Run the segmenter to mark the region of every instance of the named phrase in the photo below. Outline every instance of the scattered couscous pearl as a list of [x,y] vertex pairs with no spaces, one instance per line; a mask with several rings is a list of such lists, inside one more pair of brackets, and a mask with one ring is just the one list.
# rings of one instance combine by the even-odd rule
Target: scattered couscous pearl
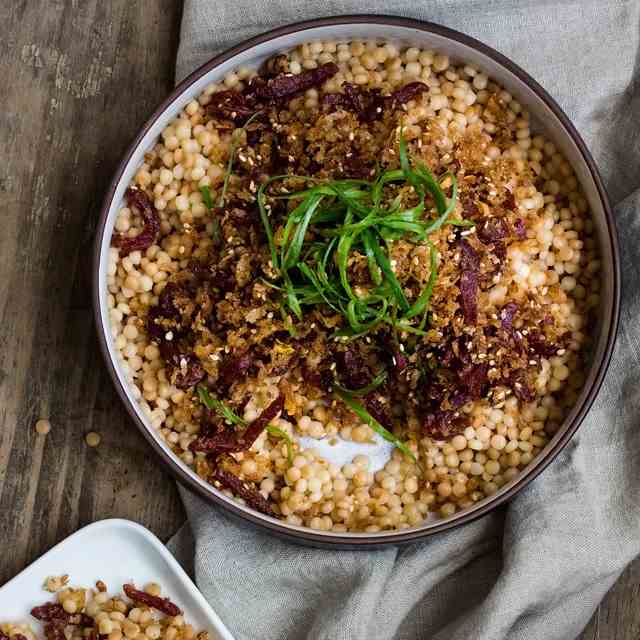
[[90,447],[97,447],[100,443],[101,437],[98,433],[94,432],[88,432],[85,437],[86,444]]
[[45,419],[41,419],[36,422],[35,426],[36,432],[42,435],[45,435],[49,433],[51,429],[51,424],[49,420]]

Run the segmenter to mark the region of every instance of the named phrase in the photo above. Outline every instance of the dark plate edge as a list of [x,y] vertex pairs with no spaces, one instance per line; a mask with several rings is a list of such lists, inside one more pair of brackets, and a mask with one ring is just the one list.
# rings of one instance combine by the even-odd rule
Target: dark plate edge
[[[129,147],[119,164],[103,201],[95,237],[93,267],[93,301],[94,319],[101,351],[115,388],[135,424],[176,479],[203,498],[220,505],[235,516],[265,528],[290,541],[334,548],[373,548],[388,544],[407,543],[475,520],[509,500],[547,467],[565,446],[582,422],[599,391],[611,358],[618,328],[621,288],[619,247],[614,217],[607,193],[594,160],[577,130],[555,100],[526,72],[505,56],[476,39],[449,28],[425,21],[393,16],[363,14],[328,17],[299,22],[280,27],[246,40],[211,59],[181,81],[167,98],[158,106]],[[594,364],[597,369],[592,385],[581,406],[571,422],[562,426],[562,435],[531,470],[507,491],[478,508],[465,511],[428,529],[357,538],[334,535],[318,535],[311,530],[299,531],[283,526],[279,522],[262,516],[225,501],[215,493],[202,487],[168,455],[137,416],[119,380],[107,347],[107,336],[102,326],[100,314],[99,285],[100,251],[110,205],[127,163],[149,129],[175,98],[203,75],[230,58],[247,49],[278,37],[318,27],[358,23],[402,26],[439,35],[473,48],[495,60],[528,85],[557,117],[582,154],[596,187],[604,209],[613,261],[612,310],[605,349],[600,361]]]

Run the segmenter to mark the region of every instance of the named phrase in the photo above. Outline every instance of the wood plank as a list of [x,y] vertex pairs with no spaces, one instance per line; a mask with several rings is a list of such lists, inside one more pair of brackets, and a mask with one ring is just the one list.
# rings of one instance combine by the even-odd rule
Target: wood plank
[[624,571],[620,578],[605,597],[581,636],[578,640],[637,640],[640,636],[640,556]]
[[[93,327],[89,285],[92,236],[101,200],[120,157],[142,123],[172,88],[181,9],[175,0],[140,1],[120,0],[26,0],[0,3],[0,74],[6,79],[0,118],[0,145],[5,160],[0,167],[0,204],[3,226],[0,244],[0,510],[7,515],[0,522],[0,537],[11,551],[0,558],[0,585],[58,541],[86,523],[107,517],[127,517],[142,523],[165,539],[174,532],[185,517],[173,482],[149,456],[151,452],[123,410],[102,364]],[[53,427],[46,438],[35,433],[34,424],[39,417],[50,417]],[[99,448],[89,449],[83,436],[93,429],[103,436]]]

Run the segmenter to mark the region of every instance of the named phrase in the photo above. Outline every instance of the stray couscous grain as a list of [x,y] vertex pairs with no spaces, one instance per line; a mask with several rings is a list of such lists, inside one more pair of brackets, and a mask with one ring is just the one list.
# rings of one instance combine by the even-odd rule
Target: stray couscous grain
[[94,448],[98,446],[101,441],[101,437],[99,433],[93,432],[88,432],[85,437],[86,444],[90,447]]
[[51,429],[51,424],[49,420],[45,419],[41,419],[36,422],[35,427],[37,433],[41,435],[45,435],[49,433]]

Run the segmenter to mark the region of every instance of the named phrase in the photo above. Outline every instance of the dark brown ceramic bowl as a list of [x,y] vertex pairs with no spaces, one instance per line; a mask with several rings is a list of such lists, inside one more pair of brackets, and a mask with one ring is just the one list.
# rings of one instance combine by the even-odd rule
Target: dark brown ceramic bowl
[[[578,428],[599,390],[612,352],[618,321],[620,289],[619,257],[614,221],[607,196],[593,159],[577,131],[557,104],[535,80],[504,56],[478,41],[453,30],[429,23],[394,17],[360,15],[319,19],[282,27],[251,39],[214,58],[185,79],[159,107],[144,126],[121,162],[104,201],[96,235],[94,273],[94,308],[100,343],[107,367],[119,394],[133,420],[165,466],[179,481],[212,504],[219,505],[241,518],[294,541],[318,545],[367,547],[412,541],[476,519],[513,497],[554,459]],[[208,83],[218,81],[229,71],[241,65],[256,67],[266,58],[304,42],[323,39],[346,40],[351,38],[372,38],[428,47],[447,54],[454,60],[465,61],[483,70],[517,98],[530,111],[535,127],[555,143],[572,165],[591,207],[601,249],[603,286],[595,346],[587,380],[575,406],[543,452],[528,465],[519,475],[493,495],[447,519],[427,521],[415,528],[371,534],[321,532],[288,524],[262,515],[229,498],[201,479],[169,450],[144,415],[134,396],[135,391],[123,375],[111,337],[106,301],[106,277],[107,255],[116,214],[122,202],[124,191],[142,160],[145,150],[152,146],[162,130],[192,98],[198,96]]]

